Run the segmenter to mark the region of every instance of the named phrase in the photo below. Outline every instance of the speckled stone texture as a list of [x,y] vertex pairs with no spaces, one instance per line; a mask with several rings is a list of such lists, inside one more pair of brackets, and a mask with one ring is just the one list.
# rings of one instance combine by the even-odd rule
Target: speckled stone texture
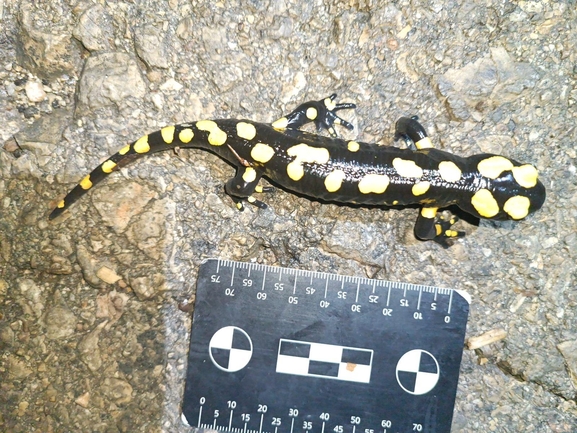
[[[0,0],[0,430],[8,432],[186,432],[179,415],[191,317],[184,301],[193,300],[198,264],[207,256],[462,289],[473,295],[467,337],[499,336],[490,343],[464,353],[452,432],[575,432],[577,424],[577,191],[576,176],[577,110],[577,10],[573,2],[523,1],[467,1],[381,2],[374,0],[310,2],[292,0],[205,2],[175,0],[123,2]],[[269,123],[306,100],[323,98],[336,91],[341,102],[355,102],[358,110],[342,114],[356,126],[354,131],[339,130],[343,137],[392,145],[395,120],[402,115],[419,115],[436,147],[462,155],[491,151],[538,167],[549,195],[542,210],[518,223],[458,223],[468,234],[449,249],[415,240],[412,232],[417,209],[385,210],[320,204],[279,190],[266,196],[267,210],[251,207],[240,213],[223,191],[223,185],[233,174],[232,168],[210,154],[191,150],[148,156],[110,176],[59,219],[48,223],[48,212],[77,181],[109,155],[134,140],[165,125],[204,118],[248,118]]]

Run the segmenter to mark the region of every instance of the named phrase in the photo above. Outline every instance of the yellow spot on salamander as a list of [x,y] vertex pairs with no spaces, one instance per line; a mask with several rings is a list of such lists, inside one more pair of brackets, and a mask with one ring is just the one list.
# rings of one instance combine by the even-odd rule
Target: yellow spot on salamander
[[251,167],[246,167],[244,172],[242,176],[243,180],[248,183],[254,182],[256,180],[257,174],[255,169]]
[[320,148],[312,147],[303,143],[301,143],[291,147],[286,151],[288,156],[294,157],[294,160],[287,165],[287,174],[292,180],[299,181],[304,175],[303,163],[307,163],[326,164],[329,160],[330,156],[328,150],[325,148]]
[[258,143],[251,149],[251,157],[256,161],[262,163],[266,163],[271,160],[275,153],[274,149],[270,146],[264,143]]
[[62,200],[57,204],[58,209],[59,207],[60,209],[65,207],[65,202],[66,201]]
[[79,185],[80,185],[82,189],[86,190],[90,189],[93,185],[93,184],[90,178],[90,175],[86,175],[80,182]]
[[419,178],[423,176],[423,170],[413,161],[400,158],[395,158],[392,163],[397,172],[401,177],[412,178]]
[[348,150],[352,152],[356,152],[360,149],[360,145],[358,142],[354,141],[349,141],[347,145]]
[[536,168],[529,164],[526,164],[521,166],[512,168],[513,177],[514,177],[518,184],[526,188],[532,188],[537,184],[538,172]]
[[328,192],[334,192],[338,191],[341,187],[342,183],[346,176],[344,171],[337,169],[328,174],[328,175],[325,179],[324,183],[326,188]]
[[363,177],[360,181],[358,185],[359,191],[363,194],[367,194],[372,193],[381,194],[385,192],[390,182],[390,178],[386,175],[376,174],[368,174]]
[[237,134],[238,136],[247,140],[252,140],[256,135],[256,129],[254,125],[250,123],[244,122],[239,122],[236,126],[237,130]]
[[134,143],[133,148],[135,152],[140,154],[145,153],[146,153],[150,150],[150,146],[148,142],[148,136],[143,136]]
[[104,173],[110,173],[113,171],[117,164],[109,159],[102,164],[101,168]]
[[441,224],[435,224],[435,226],[436,236],[437,236],[441,235],[442,231],[442,227]]
[[298,162],[297,161],[293,161],[287,165],[287,173],[289,177],[293,180],[297,181],[301,179],[304,175],[304,169],[302,165]]
[[314,107],[309,107],[306,111],[306,117],[310,120],[314,120],[317,118],[318,114],[317,109]]
[[271,126],[275,129],[280,130],[285,130],[288,125],[288,119],[285,117],[281,117],[283,118],[280,118],[274,122],[273,122]]
[[530,202],[529,198],[522,196],[515,196],[508,199],[503,206],[503,210],[513,219],[518,220],[526,217],[529,212]]
[[450,229],[445,231],[445,236],[448,237],[456,237],[458,236],[458,232]]
[[335,102],[329,98],[325,98],[324,101],[325,106],[329,111],[333,111],[336,107],[336,102]]
[[173,142],[174,138],[175,126],[168,126],[161,129],[161,135],[165,143],[170,144]]
[[502,173],[506,170],[511,170],[513,167],[513,163],[506,158],[502,156],[492,156],[488,158],[483,160],[477,164],[477,169],[482,175],[491,179],[497,179],[501,173]]
[[480,216],[487,218],[491,218],[495,216],[499,211],[499,207],[497,202],[490,191],[486,189],[481,189],[475,193],[471,199],[471,203]]
[[130,148],[130,145],[127,145],[125,146],[121,149],[119,150],[118,154],[123,155],[124,155],[129,152]]
[[448,182],[455,182],[459,181],[462,173],[458,166],[454,162],[448,161],[444,161],[439,164],[439,173],[442,179]]
[[417,183],[412,187],[412,192],[414,196],[419,196],[424,194],[429,190],[430,186],[430,182],[426,181],[422,181]]
[[199,130],[209,132],[208,139],[209,144],[215,146],[220,146],[226,143],[227,138],[227,134],[222,130],[218,127],[217,123],[211,120],[203,120],[196,122],[196,126]]
[[194,136],[194,132],[189,128],[185,128],[179,132],[179,140],[184,143],[188,143],[192,140]]
[[421,210],[421,216],[428,219],[432,219],[436,216],[438,208],[436,207],[423,207]]
[[429,137],[426,137],[420,140],[415,143],[416,148],[420,150],[422,149],[431,148],[433,147],[432,143]]

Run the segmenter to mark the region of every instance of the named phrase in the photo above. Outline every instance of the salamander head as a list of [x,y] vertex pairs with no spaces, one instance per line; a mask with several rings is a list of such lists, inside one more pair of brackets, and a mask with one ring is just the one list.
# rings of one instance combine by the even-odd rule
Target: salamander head
[[476,155],[469,158],[471,169],[476,168],[479,179],[479,187],[470,198],[470,203],[459,204],[463,209],[472,214],[486,219],[505,220],[509,219],[518,220],[522,219],[541,208],[546,196],[545,187],[538,179],[538,170],[530,164],[522,164],[501,156],[486,155]]

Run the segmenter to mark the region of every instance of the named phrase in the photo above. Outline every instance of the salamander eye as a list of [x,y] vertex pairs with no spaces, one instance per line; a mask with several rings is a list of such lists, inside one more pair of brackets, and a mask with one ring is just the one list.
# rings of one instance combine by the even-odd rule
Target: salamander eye
[[546,198],[546,190],[543,184],[538,180],[537,181],[534,187],[528,189],[527,197],[529,198],[530,202],[530,213],[534,212],[540,209],[543,205]]

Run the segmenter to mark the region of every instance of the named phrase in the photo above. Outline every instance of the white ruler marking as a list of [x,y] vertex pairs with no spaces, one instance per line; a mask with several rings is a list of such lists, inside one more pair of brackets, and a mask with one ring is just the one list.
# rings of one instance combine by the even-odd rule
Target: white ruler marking
[[234,281],[235,267],[234,261],[232,267],[231,280],[230,285],[232,286]]

